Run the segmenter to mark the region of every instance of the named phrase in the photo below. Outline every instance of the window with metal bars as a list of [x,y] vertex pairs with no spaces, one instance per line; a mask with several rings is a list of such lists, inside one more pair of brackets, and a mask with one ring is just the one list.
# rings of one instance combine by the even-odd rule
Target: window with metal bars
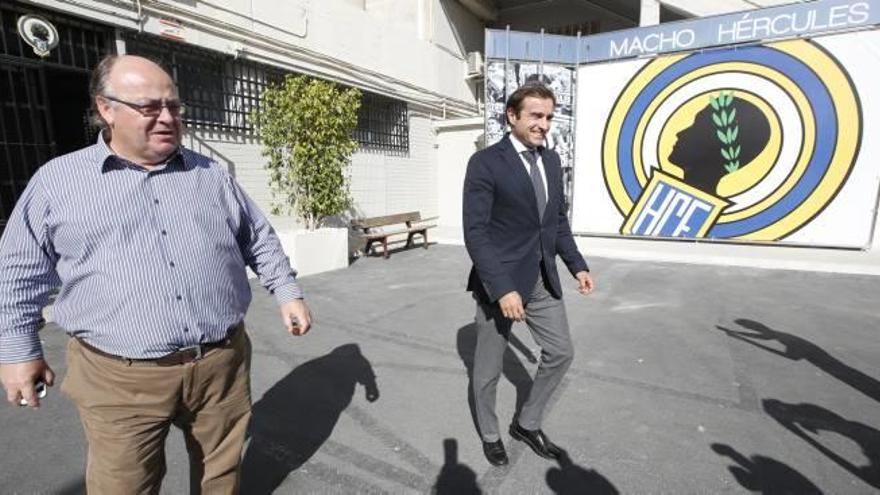
[[177,85],[181,100],[186,104],[186,111],[183,120],[187,125],[233,131],[252,132],[255,128],[248,115],[259,109],[261,93],[271,83],[279,81],[285,76],[282,70],[254,62],[236,59],[229,55],[209,50],[137,34],[126,36],[126,49],[128,53],[144,56],[157,62],[171,73]]
[[355,137],[363,149],[398,154],[407,154],[409,150],[409,124],[407,103],[402,101],[370,93],[363,92],[362,103],[359,111],[357,128],[355,132]]
[[[54,156],[81,148],[95,142],[96,137],[88,132],[89,127],[82,124],[87,117],[89,73],[102,57],[112,51],[113,28],[94,22],[86,21],[15,1],[0,0],[0,234],[20,196],[38,167]],[[17,20],[24,15],[37,15],[53,24],[59,33],[59,44],[44,58],[37,56],[18,34]]]
[[[270,84],[281,82],[288,72],[250,61],[237,60],[230,55],[135,33],[126,35],[126,48],[128,53],[144,56],[157,62],[172,74],[178,86],[181,100],[186,104],[185,123],[194,126],[246,132],[253,132],[255,126],[249,119],[249,114],[258,109],[263,91]],[[363,91],[355,136],[362,149],[405,155],[409,150],[409,126],[407,104],[401,101]]]

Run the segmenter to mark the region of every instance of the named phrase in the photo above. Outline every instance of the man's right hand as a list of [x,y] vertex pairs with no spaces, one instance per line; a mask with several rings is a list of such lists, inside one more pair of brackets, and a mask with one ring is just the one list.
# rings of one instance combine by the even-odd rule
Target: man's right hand
[[504,317],[516,321],[523,321],[525,318],[525,313],[521,297],[516,291],[511,291],[500,298],[498,302],[501,310]]
[[42,381],[48,386],[53,386],[55,374],[43,359],[38,359],[31,361],[8,364],[0,364],[0,381],[5,389],[8,401],[17,407],[21,399],[25,399],[31,408],[39,408],[39,399],[35,392],[35,382]]

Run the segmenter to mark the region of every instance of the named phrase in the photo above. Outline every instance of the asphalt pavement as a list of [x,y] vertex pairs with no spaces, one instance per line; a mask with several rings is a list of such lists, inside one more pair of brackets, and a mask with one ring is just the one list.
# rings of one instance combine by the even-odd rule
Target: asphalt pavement
[[[523,445],[503,435],[512,463],[504,468],[493,468],[484,460],[467,397],[475,340],[472,324],[475,304],[464,290],[470,260],[461,246],[432,245],[427,251],[419,248],[394,252],[388,261],[376,256],[357,260],[348,268],[301,279],[316,319],[312,333],[294,338],[284,331],[273,299],[254,282],[254,300],[245,323],[254,345],[252,376],[254,412],[248,449],[244,453],[242,493],[745,493],[878,493],[880,484],[880,277],[707,265],[588,258],[598,287],[593,296],[579,296],[573,278],[567,282],[565,297],[575,348],[575,362],[547,410],[544,431],[569,454],[559,463],[539,458]],[[55,386],[37,412],[0,405],[0,493],[82,494],[86,446],[75,408]],[[524,325],[517,324],[498,390],[498,414],[504,427],[527,394],[539,351]],[[181,434],[172,432],[166,451],[169,467],[162,493],[188,493],[187,462]],[[51,324],[41,332],[50,363],[63,380],[65,333]]]

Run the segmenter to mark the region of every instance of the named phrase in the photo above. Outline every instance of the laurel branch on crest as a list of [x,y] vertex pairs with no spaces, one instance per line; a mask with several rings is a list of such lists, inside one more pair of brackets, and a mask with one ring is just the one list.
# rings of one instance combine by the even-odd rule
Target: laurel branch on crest
[[712,118],[716,128],[716,135],[722,144],[720,152],[725,161],[724,166],[725,170],[729,173],[735,172],[740,166],[739,155],[740,157],[741,147],[737,142],[739,131],[739,125],[735,123],[736,109],[733,105],[734,98],[731,91],[721,91],[718,96],[710,96],[710,103],[713,109]]

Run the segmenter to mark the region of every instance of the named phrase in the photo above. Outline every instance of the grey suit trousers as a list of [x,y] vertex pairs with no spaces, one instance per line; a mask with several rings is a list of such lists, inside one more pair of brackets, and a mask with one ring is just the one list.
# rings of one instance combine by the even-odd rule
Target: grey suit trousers
[[[547,290],[541,277],[530,294],[523,298],[526,316],[526,323],[535,341],[541,348],[540,364],[527,399],[518,415],[519,426],[531,430],[540,429],[545,407],[573,360],[573,351],[564,303],[561,299],[555,299]],[[512,325],[512,321],[503,316],[498,305],[477,301],[475,321],[477,340],[474,358],[473,375],[473,391],[477,420],[483,441],[492,442],[501,439],[495,410],[497,383],[502,371],[503,359]]]

